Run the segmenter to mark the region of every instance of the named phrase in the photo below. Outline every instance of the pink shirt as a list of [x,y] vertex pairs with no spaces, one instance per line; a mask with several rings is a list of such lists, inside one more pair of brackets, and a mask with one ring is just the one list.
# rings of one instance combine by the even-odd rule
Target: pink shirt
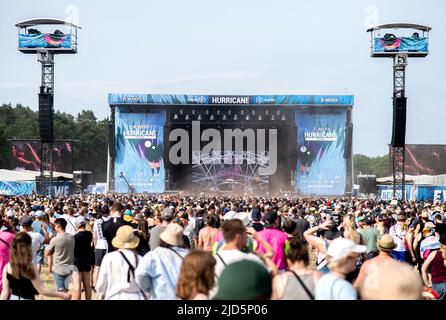
[[[287,264],[285,255],[284,251],[286,240],[287,242],[288,236],[284,232],[275,228],[266,228],[257,234],[264,239],[272,248],[274,252],[274,256],[273,256],[272,260],[281,271],[287,268]],[[265,248],[259,242],[259,247],[258,251],[262,253],[266,252]]]
[[15,235],[9,232],[5,232],[1,231],[0,234],[0,285],[0,289],[2,289],[2,281],[3,269],[5,266],[9,261],[9,247],[2,241],[4,241],[10,245]]

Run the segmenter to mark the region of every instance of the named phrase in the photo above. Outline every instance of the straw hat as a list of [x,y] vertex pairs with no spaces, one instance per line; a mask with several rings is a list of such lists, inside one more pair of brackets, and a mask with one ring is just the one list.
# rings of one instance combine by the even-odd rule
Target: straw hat
[[174,246],[179,246],[183,245],[183,237],[182,239],[184,229],[179,224],[175,223],[170,223],[162,233],[161,232],[160,239],[162,240],[169,245]]
[[394,247],[395,249],[397,245],[395,244],[392,236],[388,234],[384,234],[377,242],[377,244],[380,250],[390,252],[388,251],[393,251]]
[[112,243],[113,246],[118,249],[133,249],[137,247],[139,243],[139,238],[135,235],[132,227],[130,226],[125,225],[120,227],[117,231],[116,236],[113,238]]

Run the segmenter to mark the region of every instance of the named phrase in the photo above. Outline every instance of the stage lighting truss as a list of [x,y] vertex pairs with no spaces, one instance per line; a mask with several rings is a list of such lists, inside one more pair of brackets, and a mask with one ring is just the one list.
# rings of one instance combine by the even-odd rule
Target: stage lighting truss
[[[204,156],[200,151],[192,151],[193,164],[192,173],[192,180],[193,188],[197,191],[209,190],[213,192],[229,191],[251,193],[268,190],[269,177],[259,175],[259,169],[268,167],[270,158],[269,153],[256,154],[249,151],[235,152],[236,151],[214,152]],[[224,163],[226,159],[228,163]]]

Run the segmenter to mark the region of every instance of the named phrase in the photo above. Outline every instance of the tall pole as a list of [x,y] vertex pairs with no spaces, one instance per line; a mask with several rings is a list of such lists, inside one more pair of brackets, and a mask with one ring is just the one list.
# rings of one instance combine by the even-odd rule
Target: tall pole
[[[391,151],[393,171],[393,197],[397,199],[397,192],[401,189],[401,200],[404,201],[405,199],[405,141],[402,146],[397,146],[399,147],[392,146]],[[407,55],[403,54],[399,54],[394,57],[394,78],[393,76],[394,84],[393,101],[395,109],[396,99],[399,98],[405,98],[405,71],[407,64]],[[394,117],[396,116],[394,113]],[[404,126],[406,125],[404,122]]]
[[[38,53],[38,60],[41,64],[41,82],[40,93],[43,94],[49,95],[48,101],[50,109],[52,115],[54,111],[53,103],[54,87],[54,52],[42,51]],[[53,195],[53,156],[52,158],[54,140],[53,133],[53,117],[51,116],[50,130],[52,135],[49,140],[43,140],[41,136],[41,158],[40,175],[41,191],[43,194],[44,190],[45,182],[49,181],[49,189],[50,195]]]

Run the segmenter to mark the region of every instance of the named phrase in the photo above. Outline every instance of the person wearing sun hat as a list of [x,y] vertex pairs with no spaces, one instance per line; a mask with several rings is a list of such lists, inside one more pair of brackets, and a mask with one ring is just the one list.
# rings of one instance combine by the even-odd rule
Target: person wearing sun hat
[[143,291],[149,293],[152,300],[176,300],[176,287],[182,262],[189,251],[183,247],[184,243],[183,238],[183,227],[176,223],[172,222],[166,226],[165,230],[160,235],[160,245],[153,250],[149,251],[143,258],[135,273],[137,283]]
[[141,264],[141,257],[137,254],[135,250],[139,243],[140,239],[136,236],[132,227],[125,225],[118,228],[115,236],[112,240],[112,246],[118,250],[106,254],[103,258],[96,285],[96,290],[97,294],[101,299],[110,300],[145,300],[145,295],[140,289],[136,281],[135,269]]

